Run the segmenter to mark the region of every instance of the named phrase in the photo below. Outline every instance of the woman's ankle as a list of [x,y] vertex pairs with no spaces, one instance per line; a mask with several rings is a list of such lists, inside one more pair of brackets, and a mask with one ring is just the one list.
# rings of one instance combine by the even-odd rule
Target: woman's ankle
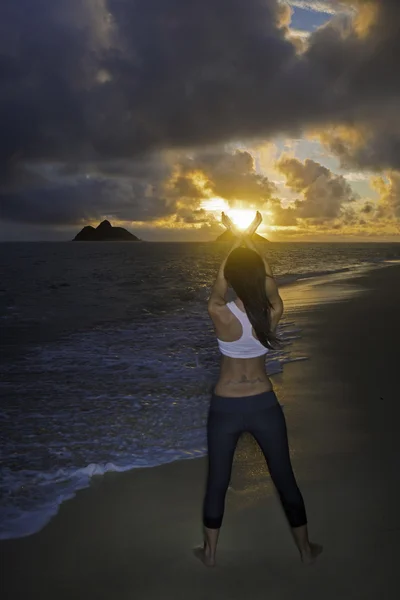
[[204,552],[206,556],[212,559],[215,559],[216,552],[219,534],[220,529],[211,529],[204,527]]
[[311,551],[310,541],[309,541],[307,524],[304,525],[299,527],[291,528],[292,534],[296,545],[298,549],[302,555],[308,555]]

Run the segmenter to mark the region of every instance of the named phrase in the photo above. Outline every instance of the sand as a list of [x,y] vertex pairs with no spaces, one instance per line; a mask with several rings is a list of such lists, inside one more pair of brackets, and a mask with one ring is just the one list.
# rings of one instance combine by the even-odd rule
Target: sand
[[400,492],[400,397],[398,379],[400,368],[400,265],[392,265],[350,278],[322,278],[283,291],[290,319],[301,329],[301,338],[293,342],[297,354],[312,358],[286,365],[283,373],[274,377],[274,386],[286,413],[293,467],[307,507],[311,540],[324,544],[324,551],[314,566],[302,566],[258,446],[250,436],[242,436],[237,449],[217,556],[218,567],[207,569],[192,555],[192,548],[202,541],[200,519],[206,471],[206,459],[185,460],[158,467],[94,478],[90,487],[62,505],[58,514],[41,532],[25,538],[0,542],[2,598],[81,599],[189,600],[282,599],[305,598],[323,600],[353,599],[390,600],[400,597],[397,583]]

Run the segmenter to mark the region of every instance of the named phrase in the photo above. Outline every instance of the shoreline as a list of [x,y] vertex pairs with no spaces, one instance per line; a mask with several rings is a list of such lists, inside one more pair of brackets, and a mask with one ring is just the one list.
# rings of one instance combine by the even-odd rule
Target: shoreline
[[[219,566],[210,572],[193,558],[191,549],[201,541],[201,508],[206,472],[206,458],[182,460],[159,466],[103,475],[60,506],[59,513],[37,535],[0,541],[1,562],[4,567],[4,586],[10,599],[37,595],[43,598],[136,598],[148,600],[163,598],[232,599],[247,597],[257,600],[269,596],[285,600],[300,594],[327,600],[343,598],[396,598],[397,578],[394,559],[397,555],[398,467],[400,456],[398,445],[398,343],[400,332],[400,266],[376,269],[350,282],[365,293],[356,293],[338,301],[312,305],[310,309],[292,313],[303,335],[293,343],[300,354],[311,354],[311,360],[286,364],[284,372],[274,376],[274,388],[285,409],[293,467],[306,503],[311,540],[324,544],[324,553],[311,569],[302,568],[260,452],[251,436],[243,435],[237,449],[217,558]],[[326,290],[332,284],[319,284]]]

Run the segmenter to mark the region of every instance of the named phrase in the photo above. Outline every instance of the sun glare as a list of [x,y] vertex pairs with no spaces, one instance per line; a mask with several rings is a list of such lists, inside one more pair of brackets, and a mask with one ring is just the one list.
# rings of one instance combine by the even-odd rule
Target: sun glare
[[247,228],[253,220],[255,216],[256,212],[255,210],[241,209],[231,209],[228,213],[228,215],[237,227],[242,230]]
[[[231,219],[234,224],[238,229],[243,230],[247,228],[253,220],[256,214],[256,209],[231,208],[225,199],[214,197],[201,201],[201,208],[214,214],[218,218],[223,210]],[[265,214],[270,214],[267,210]]]
[[201,208],[208,211],[212,212],[219,213],[223,211],[228,212],[229,208],[228,203],[224,199],[220,198],[214,197],[201,202]]

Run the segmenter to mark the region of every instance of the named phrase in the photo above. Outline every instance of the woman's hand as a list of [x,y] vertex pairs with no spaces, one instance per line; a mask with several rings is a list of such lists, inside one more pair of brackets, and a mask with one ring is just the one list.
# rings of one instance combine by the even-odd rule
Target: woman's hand
[[224,226],[229,230],[233,231],[234,229],[233,223],[232,222],[228,215],[226,215],[223,211],[221,214],[221,221]]
[[245,231],[245,235],[251,237],[255,232],[261,223],[262,221],[262,216],[261,214],[258,210],[255,217],[252,222],[249,226]]
[[229,216],[222,212],[221,215],[221,221],[223,225],[227,228],[227,230],[231,231],[232,234],[237,237],[243,237],[244,233],[243,231],[238,230],[232,222]]

